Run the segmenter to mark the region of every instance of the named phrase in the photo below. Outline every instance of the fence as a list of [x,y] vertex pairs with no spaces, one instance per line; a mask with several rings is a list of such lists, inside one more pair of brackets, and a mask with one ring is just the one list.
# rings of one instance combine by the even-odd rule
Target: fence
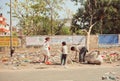
[[[90,48],[96,48],[103,47],[107,47],[120,46],[120,35],[116,34],[102,34],[98,35],[91,35],[90,40]],[[61,44],[62,41],[66,41],[68,45],[69,44],[80,44],[81,42],[82,45],[86,45],[86,36],[76,35],[78,36],[73,35],[75,36],[50,36],[51,40],[51,42],[50,43],[54,45],[55,44]],[[45,37],[48,37],[46,36],[33,36],[29,37],[26,37],[26,46],[38,46],[43,44]]]
[[[120,46],[120,35],[118,34],[101,34],[99,35],[91,35],[90,38],[90,49],[108,47],[116,47]],[[50,36],[51,40],[50,44],[54,45],[58,44],[57,45],[61,44],[62,41],[66,41],[68,45],[69,44],[77,44],[81,43],[82,45],[86,45],[86,36],[76,35],[63,36],[59,35],[57,36]],[[43,44],[45,37],[48,37],[46,36],[27,36],[19,38],[19,43],[20,41],[19,45],[20,49],[23,45],[24,47],[31,46],[39,46]],[[10,46],[3,46],[5,47],[0,46],[1,47],[0,50],[7,47],[7,48]],[[2,38],[1,35],[0,38]],[[2,40],[1,42],[3,42]]]
[[[81,44],[85,45],[86,37],[84,36],[50,36],[51,39],[50,44],[61,44],[61,42],[66,41],[68,45],[69,44],[77,44],[81,43]],[[38,46],[43,44],[45,40],[44,41],[45,37],[48,37],[46,36],[32,36],[30,37],[26,37],[26,46]]]
[[100,35],[99,34],[98,40],[99,38],[98,44],[99,42],[99,47],[108,47],[119,46],[120,42],[119,44],[119,35],[115,34],[108,35],[104,34]]

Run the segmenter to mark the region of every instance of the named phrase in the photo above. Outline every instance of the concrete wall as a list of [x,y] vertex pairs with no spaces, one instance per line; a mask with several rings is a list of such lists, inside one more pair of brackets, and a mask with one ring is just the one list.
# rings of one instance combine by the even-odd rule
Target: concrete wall
[[90,50],[92,48],[93,49],[98,48],[98,35],[91,35],[90,38]]

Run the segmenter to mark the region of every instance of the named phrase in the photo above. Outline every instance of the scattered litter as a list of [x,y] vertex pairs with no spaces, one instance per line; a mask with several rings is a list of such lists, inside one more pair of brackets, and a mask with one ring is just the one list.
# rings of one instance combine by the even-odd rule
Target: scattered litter
[[119,75],[114,72],[106,72],[108,73],[104,73],[106,74],[102,76],[102,80],[111,80],[116,81],[120,81],[120,75]]
[[[20,53],[16,53],[18,52],[14,53],[13,57],[7,56],[1,56],[0,59],[0,63],[6,66],[12,65],[11,66],[14,68],[12,69],[16,69],[21,66],[24,67],[29,65],[27,64],[43,64],[43,56],[41,51],[31,52],[27,52],[29,51],[21,53],[19,52]],[[100,52],[103,58],[104,62],[108,63],[106,62],[110,61],[108,62],[113,62],[120,61],[120,52],[113,51],[111,52]],[[50,57],[49,62],[44,63],[47,65],[49,65],[59,63],[60,63],[60,54],[59,52],[54,50],[54,52],[51,52],[55,55],[51,56],[51,59]],[[71,58],[74,57],[71,53],[71,56],[70,55],[67,62],[72,64],[74,62],[76,62],[77,64],[78,60],[79,59],[75,59]],[[96,55],[94,51],[93,54],[90,55],[89,58],[95,57],[97,57],[93,55]],[[107,77],[103,76],[103,79]],[[116,65],[116,66],[120,66],[120,65]],[[110,77],[109,77],[109,78],[113,79]]]

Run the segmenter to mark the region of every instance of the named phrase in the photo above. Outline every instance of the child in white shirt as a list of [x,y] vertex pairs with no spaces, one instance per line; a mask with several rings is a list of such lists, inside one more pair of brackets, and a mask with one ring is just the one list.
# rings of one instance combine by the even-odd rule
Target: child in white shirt
[[68,48],[66,44],[66,42],[62,42],[62,48],[61,53],[62,51],[61,60],[61,65],[65,65],[66,63],[66,61],[68,53]]

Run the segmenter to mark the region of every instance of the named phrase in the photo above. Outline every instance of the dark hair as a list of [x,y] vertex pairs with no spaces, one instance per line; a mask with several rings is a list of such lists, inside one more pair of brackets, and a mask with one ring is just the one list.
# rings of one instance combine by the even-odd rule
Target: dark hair
[[0,13],[0,16],[2,16],[2,13]]
[[63,40],[62,45],[66,45],[66,42],[64,41]]
[[46,36],[45,40],[49,40],[51,38],[47,37]]
[[73,51],[75,51],[76,50],[74,46],[72,46],[71,49]]

